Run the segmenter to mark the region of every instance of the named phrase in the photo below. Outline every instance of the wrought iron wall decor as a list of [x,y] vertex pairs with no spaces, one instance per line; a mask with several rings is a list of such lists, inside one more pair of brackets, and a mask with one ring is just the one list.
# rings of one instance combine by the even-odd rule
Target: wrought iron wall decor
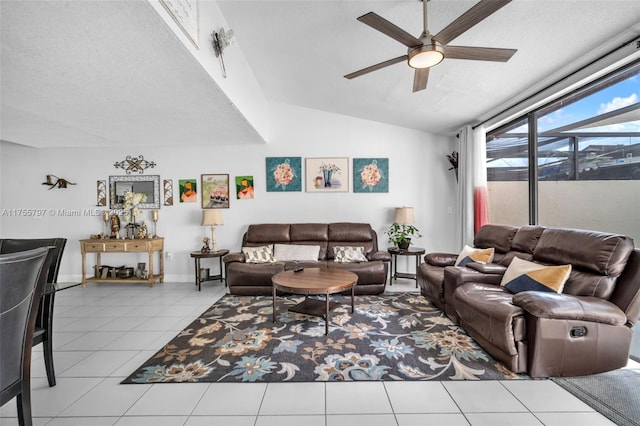
[[97,206],[106,206],[106,180],[97,180]]
[[125,170],[127,174],[136,173],[143,174],[147,168],[154,168],[157,164],[153,161],[149,161],[145,160],[143,156],[141,155],[135,157],[131,156],[127,156],[125,160],[113,163],[115,168],[121,168]]
[[164,187],[164,205],[167,206],[172,206],[173,204],[173,187],[172,180],[170,179],[166,179],[163,181]]
[[459,157],[459,153],[455,151],[454,150],[451,154],[447,154],[446,156],[449,161],[451,165],[451,167],[447,170],[453,170],[455,171],[456,181],[458,181],[458,177]]
[[47,176],[46,174],[46,181],[41,184],[50,186],[49,190],[53,189],[57,187],[62,189],[63,188],[67,188],[69,184],[70,185],[76,185],[76,183],[70,182],[66,179],[57,177],[58,176],[48,174]]

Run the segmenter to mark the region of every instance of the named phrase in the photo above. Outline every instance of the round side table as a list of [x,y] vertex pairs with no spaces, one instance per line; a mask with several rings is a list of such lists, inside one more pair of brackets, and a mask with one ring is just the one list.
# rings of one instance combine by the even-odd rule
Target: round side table
[[[229,253],[229,250],[225,249],[220,249],[220,250],[204,253],[199,251],[197,252],[191,252],[190,256],[195,259],[195,272],[196,286],[198,287],[198,291],[201,291],[201,286],[202,282],[209,281],[217,280],[224,281],[224,271],[222,261],[223,256]],[[220,273],[215,275],[211,275],[207,272],[207,276],[202,276],[201,271],[200,264],[200,260],[204,258],[219,258],[219,267]],[[225,284],[226,287],[226,281]]]

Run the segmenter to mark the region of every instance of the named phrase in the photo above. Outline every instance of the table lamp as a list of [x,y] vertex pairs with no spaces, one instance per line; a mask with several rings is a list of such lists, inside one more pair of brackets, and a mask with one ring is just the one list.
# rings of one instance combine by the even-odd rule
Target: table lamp
[[[401,207],[395,208],[395,212],[394,223],[400,225],[401,234],[405,235],[405,236],[413,234],[412,229],[414,228],[412,226],[415,222],[414,211],[414,207],[405,207]],[[408,248],[409,244],[408,242],[398,243],[399,248],[404,249]]]
[[217,209],[207,209],[203,210],[202,221],[201,226],[211,226],[211,235],[212,251],[217,251],[217,247],[215,237],[215,226],[223,225],[223,221],[221,211]]
[[395,209],[395,214],[394,223],[402,225],[407,225],[415,223],[414,211],[414,207],[400,207]]

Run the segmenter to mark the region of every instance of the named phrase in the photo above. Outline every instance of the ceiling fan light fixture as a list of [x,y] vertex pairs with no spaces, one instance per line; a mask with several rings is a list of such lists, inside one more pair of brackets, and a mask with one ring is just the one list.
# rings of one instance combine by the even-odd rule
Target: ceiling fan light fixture
[[410,50],[408,54],[408,65],[413,68],[419,69],[430,68],[440,63],[444,58],[444,51],[440,44],[434,41],[430,44],[421,46]]

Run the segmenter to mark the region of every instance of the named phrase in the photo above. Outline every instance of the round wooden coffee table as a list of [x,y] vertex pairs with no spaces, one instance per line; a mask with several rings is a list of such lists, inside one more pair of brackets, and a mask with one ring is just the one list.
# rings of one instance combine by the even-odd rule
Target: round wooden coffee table
[[289,311],[325,318],[325,334],[328,334],[329,322],[329,312],[340,304],[330,301],[329,295],[351,289],[351,302],[352,314],[354,310],[354,294],[358,276],[351,272],[338,269],[326,268],[306,268],[298,272],[291,270],[279,273],[272,277],[273,291],[273,322],[276,323],[276,289],[288,293],[310,295],[325,295],[325,301],[306,297],[304,301],[290,308]]

